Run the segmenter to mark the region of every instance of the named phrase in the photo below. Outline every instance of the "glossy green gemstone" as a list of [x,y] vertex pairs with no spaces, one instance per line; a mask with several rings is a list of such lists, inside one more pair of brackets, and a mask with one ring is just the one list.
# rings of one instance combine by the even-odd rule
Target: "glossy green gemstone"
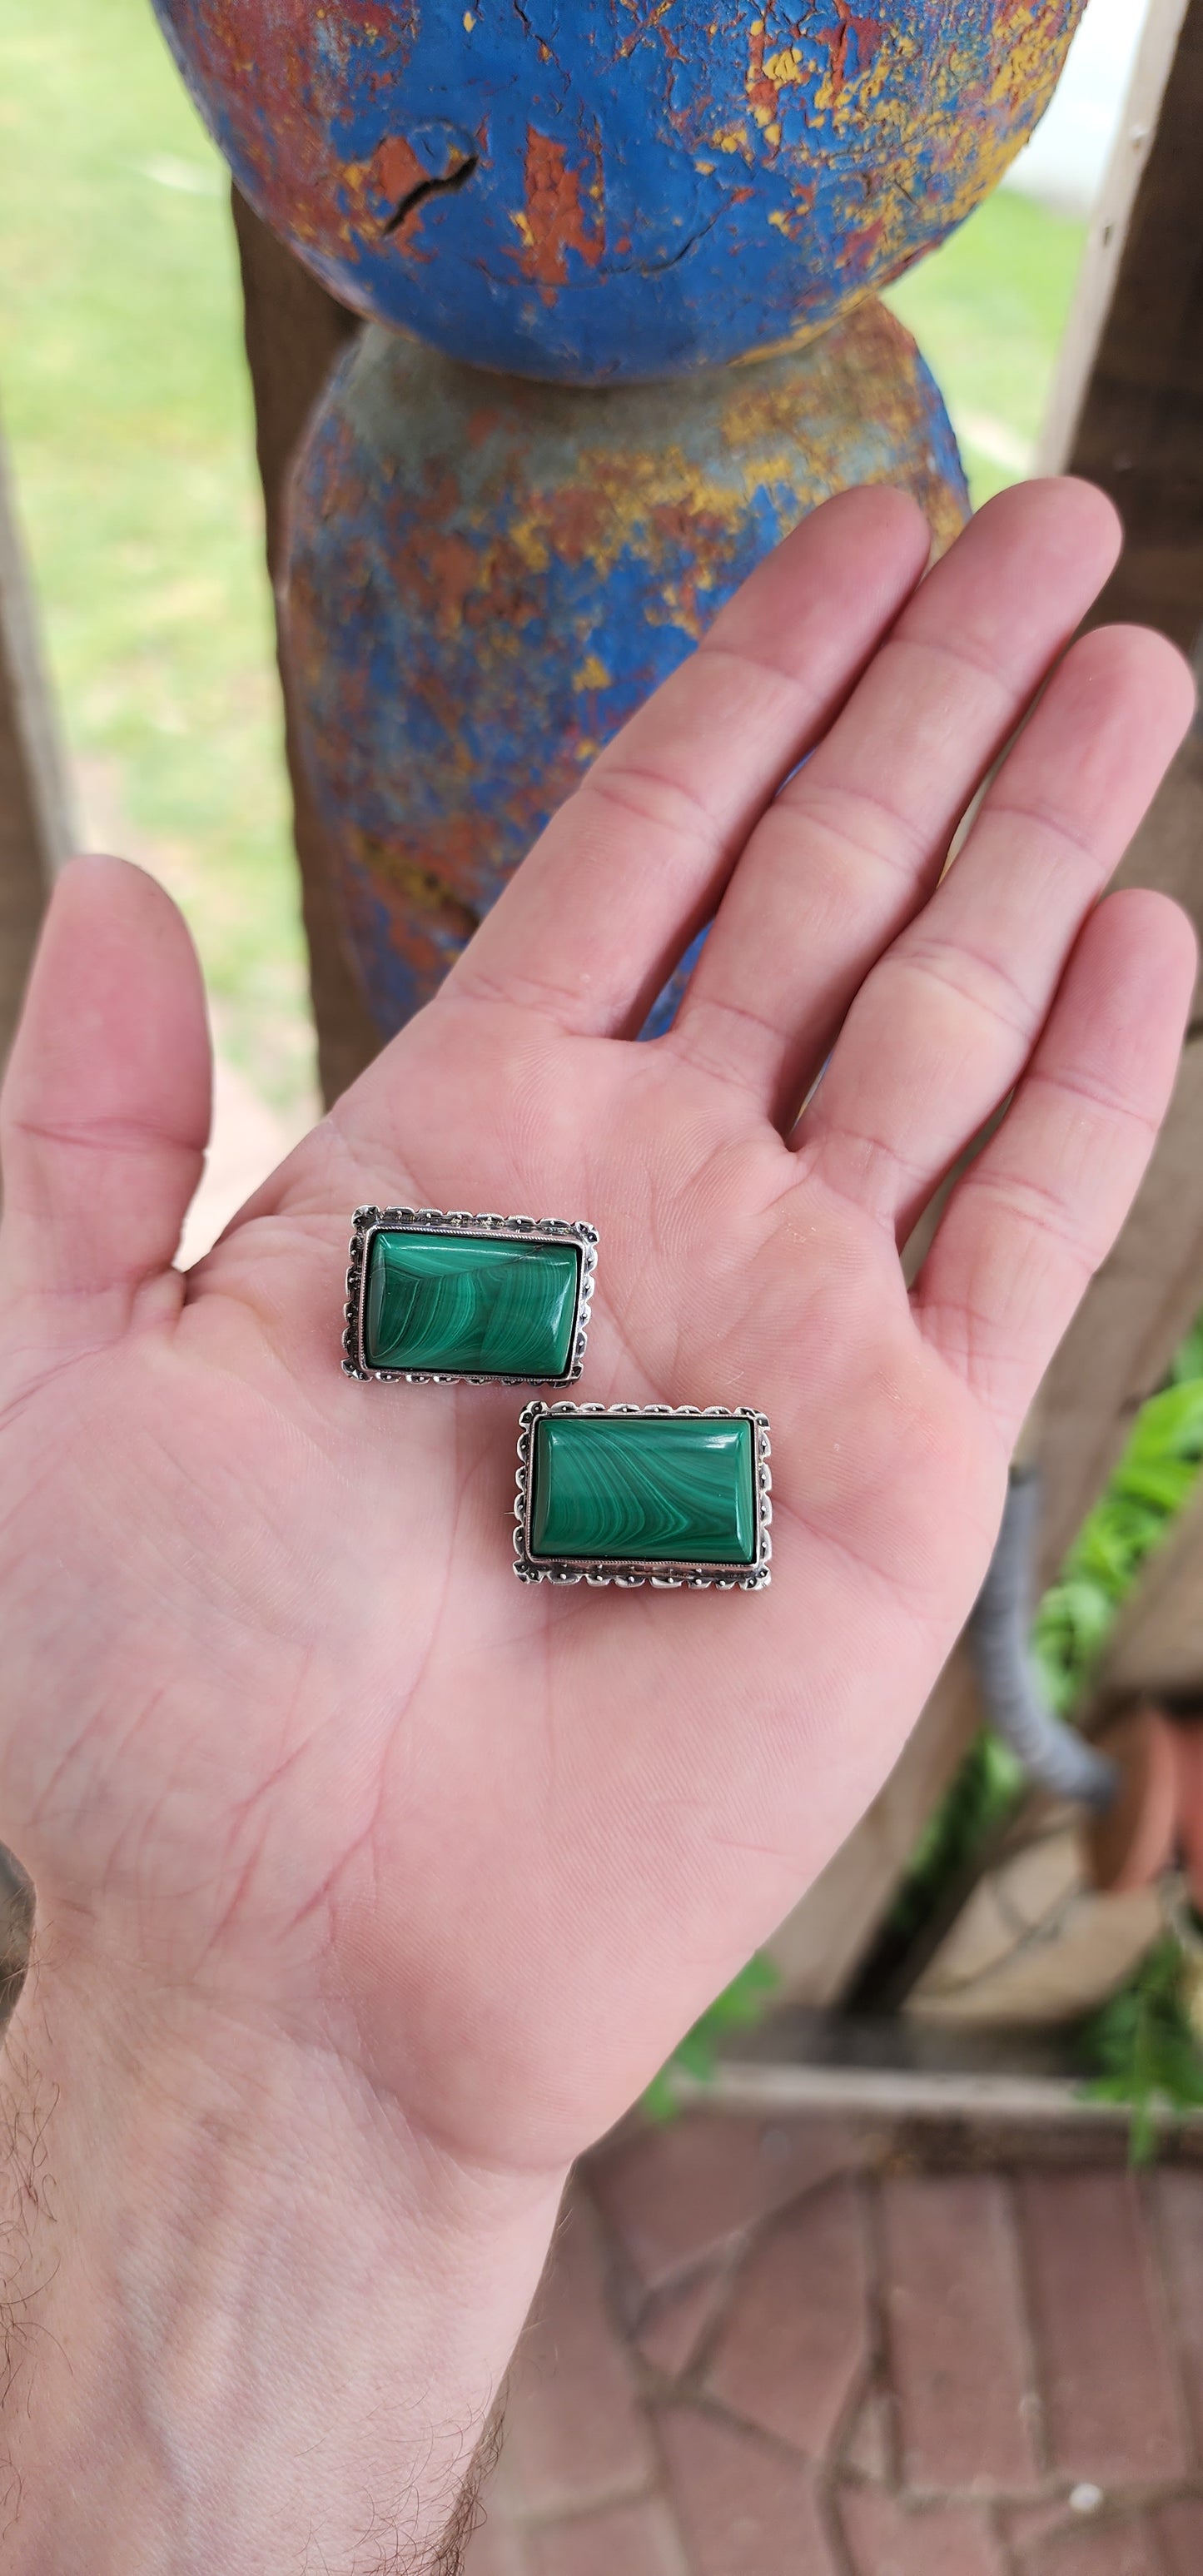
[[379,1230],[369,1245],[364,1323],[364,1357],[367,1368],[402,1372],[556,1380],[566,1378],[572,1364],[582,1253],[578,1242],[552,1244]]
[[530,1549],[533,1558],[709,1564],[737,1567],[753,1564],[757,1549],[754,1426],[748,1419],[705,1416],[629,1416],[581,1413],[545,1416],[535,1423],[532,1447]]

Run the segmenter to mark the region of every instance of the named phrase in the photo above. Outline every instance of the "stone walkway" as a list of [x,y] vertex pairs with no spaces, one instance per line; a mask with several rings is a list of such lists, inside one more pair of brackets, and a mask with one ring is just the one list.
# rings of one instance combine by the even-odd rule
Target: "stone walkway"
[[825,2123],[696,2114],[659,2133],[631,2133],[595,2156],[575,2182],[511,2388],[505,2448],[468,2561],[470,2576],[1203,2576],[1203,2170],[1177,2165],[1140,2181],[1112,2165],[925,2173],[869,2132]]

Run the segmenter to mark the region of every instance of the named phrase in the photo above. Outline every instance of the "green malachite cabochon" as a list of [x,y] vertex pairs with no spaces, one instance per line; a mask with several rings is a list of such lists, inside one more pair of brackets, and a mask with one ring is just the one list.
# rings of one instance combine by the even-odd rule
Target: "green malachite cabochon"
[[554,1413],[536,1421],[532,1445],[530,1551],[533,1558],[709,1564],[738,1567],[754,1564],[757,1545],[755,1425],[747,1418]]
[[364,1322],[364,1362],[368,1368],[443,1375],[510,1377],[549,1381],[566,1378],[572,1365],[582,1257],[579,1243],[549,1244],[383,1229],[374,1234],[369,1245]]

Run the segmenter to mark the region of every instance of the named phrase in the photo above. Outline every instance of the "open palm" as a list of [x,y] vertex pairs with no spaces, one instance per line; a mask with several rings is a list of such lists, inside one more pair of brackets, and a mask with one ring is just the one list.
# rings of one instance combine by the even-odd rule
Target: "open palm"
[[[134,1986],[338,2051],[425,2131],[470,2155],[551,2169],[604,2127],[835,1848],[890,1768],[985,1571],[1013,1438],[1050,1354],[1128,1207],[1168,1094],[1194,969],[1188,929],[1153,895],[1097,899],[1190,716],[1190,682],[1168,646],[1137,632],[1095,633],[1062,661],[947,874],[955,831],[1111,566],[1116,530],[1106,503],[1080,485],[1038,485],[996,502],[926,581],[926,530],[908,501],[877,491],[829,504],[764,567],[563,810],[434,1003],[351,1090],[186,1280],[170,1267],[205,1137],[209,1064],[197,974],[180,920],[150,880],[111,861],[80,863],[57,894],[7,1088],[0,1454],[5,1638],[0,1830],[28,1863],[61,1954],[98,1940]],[[600,1229],[598,1287],[583,1398],[760,1407],[774,1427],[774,1572],[765,1595],[519,1587],[511,1566],[516,1394],[497,1388],[352,1385],[339,1371],[348,1218],[362,1201],[588,1218]],[[898,1249],[963,1149],[1014,1089],[1006,1120],[957,1186],[912,1291]],[[708,919],[715,923],[672,1034],[632,1043],[666,973]]]

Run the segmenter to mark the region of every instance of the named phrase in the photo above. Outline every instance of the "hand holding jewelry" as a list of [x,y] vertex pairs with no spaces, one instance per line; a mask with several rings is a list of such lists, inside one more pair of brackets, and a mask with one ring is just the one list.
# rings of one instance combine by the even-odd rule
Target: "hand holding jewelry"
[[[436,2563],[464,2463],[534,2289],[568,2161],[613,2120],[842,1841],[886,1775],[970,1607],[991,1551],[1015,1432],[1091,1273],[1123,1223],[1173,1081],[1196,968],[1189,929],[1159,896],[1100,893],[1192,714],[1190,676],[1155,636],[1076,629],[1116,558],[1114,516],[1083,486],[1029,484],[996,500],[927,578],[928,528],[899,494],[869,490],[817,511],[718,619],[699,650],[587,774],[433,1001],[330,1112],[185,1280],[171,1266],[208,1132],[209,1053],[199,976],[179,915],[139,871],[88,860],[59,879],[5,1093],[0,1369],[3,1834],[36,1877],[43,1961],[7,2054],[13,2135],[38,2138],[53,2190],[23,2194],[9,2235],[23,2320],[5,2443],[19,2514],[13,2572],[92,2564],[110,2528],[126,2563],[168,2564],[184,2499],[197,2564],[351,2564],[373,2498],[416,2559]],[[504,1384],[352,1391],[340,1376],[336,1318],[348,1211],[382,1194],[405,1202],[347,1359],[377,1374],[512,1376],[580,1355],[564,1298],[521,1296],[523,1339],[493,1340],[480,1280],[447,1282],[453,1220],[428,1222],[423,1282],[410,1266],[430,1200],[588,1212],[605,1246],[587,1373],[599,1416],[540,1397],[519,1534],[531,1583],[512,1579],[514,1395]],[[917,1217],[1005,1101],[1006,1114],[955,1183],[913,1286],[900,1257]],[[712,925],[672,1031],[637,1044],[655,995],[705,923]],[[766,1572],[761,1408],[773,1421],[772,1588],[746,1606],[715,1588]],[[155,2438],[120,2469],[104,2431],[144,2423],[152,2388]],[[236,2423],[238,2475],[214,2489]],[[988,781],[955,865],[948,850]]]

